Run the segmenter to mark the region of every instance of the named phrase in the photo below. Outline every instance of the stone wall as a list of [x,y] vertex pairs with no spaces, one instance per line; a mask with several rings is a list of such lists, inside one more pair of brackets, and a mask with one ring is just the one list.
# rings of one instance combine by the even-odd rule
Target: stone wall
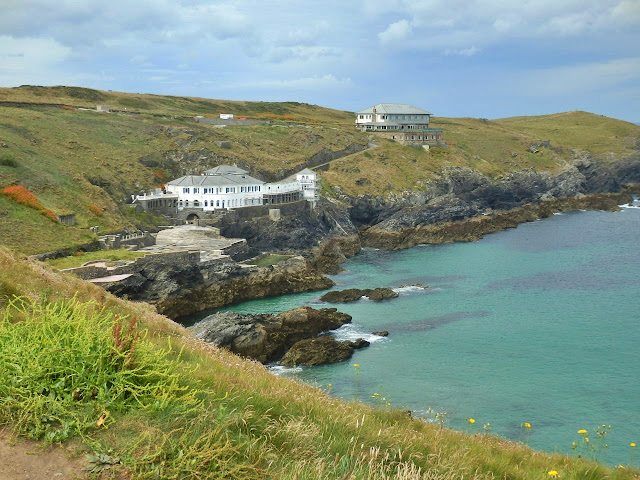
[[201,118],[195,117],[195,122],[213,125],[243,126],[246,125],[255,125],[266,124],[270,123],[268,120],[250,119],[243,120],[239,119],[231,119],[209,118]]

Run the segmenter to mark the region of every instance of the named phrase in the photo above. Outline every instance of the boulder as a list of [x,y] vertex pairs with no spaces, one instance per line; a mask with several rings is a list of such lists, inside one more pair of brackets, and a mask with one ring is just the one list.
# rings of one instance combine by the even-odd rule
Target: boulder
[[286,366],[307,365],[311,366],[337,362],[346,360],[352,357],[354,349],[350,344],[352,342],[341,342],[330,336],[325,336],[312,339],[302,340],[294,344],[282,359],[280,363]]
[[375,331],[371,333],[374,335],[385,337],[389,335],[389,332],[385,330],[383,331]]
[[277,315],[265,314],[240,314],[232,312],[223,312],[210,315],[190,328],[194,335],[204,340],[243,356],[255,359],[263,363],[277,360],[293,345],[301,340],[314,338],[321,332],[338,328],[351,320],[351,316],[337,311],[335,308],[315,309],[306,306],[283,312]]

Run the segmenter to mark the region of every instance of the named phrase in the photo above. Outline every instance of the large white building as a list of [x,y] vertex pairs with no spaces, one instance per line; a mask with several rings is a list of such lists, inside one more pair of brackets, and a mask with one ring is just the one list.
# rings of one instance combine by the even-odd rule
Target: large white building
[[417,107],[407,104],[381,103],[363,110],[356,112],[355,127],[363,131],[371,132],[404,144],[427,145],[443,145],[442,129],[429,128],[431,113]]
[[170,215],[183,210],[208,212],[263,205],[281,204],[304,199],[312,202],[317,200],[318,190],[317,184],[319,180],[318,175],[313,170],[305,169],[280,181],[268,183],[250,176],[247,171],[235,166],[222,165],[206,171],[204,175],[187,175],[171,181],[166,184],[164,192],[160,191],[151,194],[137,195],[134,200],[142,209]]

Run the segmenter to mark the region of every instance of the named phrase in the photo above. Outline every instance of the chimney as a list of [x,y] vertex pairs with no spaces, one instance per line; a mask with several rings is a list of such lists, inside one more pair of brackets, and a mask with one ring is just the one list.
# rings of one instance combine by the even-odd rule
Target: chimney
[[376,115],[376,111],[377,111],[375,107],[373,109],[372,122],[375,123],[377,122]]

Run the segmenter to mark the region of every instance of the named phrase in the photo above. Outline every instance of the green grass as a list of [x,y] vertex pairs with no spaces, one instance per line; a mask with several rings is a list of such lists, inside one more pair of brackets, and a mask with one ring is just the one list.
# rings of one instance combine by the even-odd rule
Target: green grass
[[147,254],[149,252],[141,252],[122,249],[120,250],[85,252],[80,251],[75,254],[76,255],[47,260],[47,263],[59,269],[65,269],[79,267],[85,263],[99,261],[104,261],[108,264],[116,261],[125,260],[132,260],[138,258]]
[[50,441],[71,440],[87,453],[119,457],[134,479],[204,479],[385,479],[486,480],[500,478],[516,480],[547,479],[549,470],[557,470],[563,479],[633,479],[639,472],[628,469],[610,469],[596,463],[571,457],[537,452],[523,445],[484,434],[468,435],[409,417],[402,409],[380,409],[332,398],[324,391],[271,374],[265,367],[193,339],[186,331],[145,305],[116,299],[95,286],[54,271],[39,263],[16,257],[0,247],[0,287],[11,284],[11,291],[4,290],[6,296],[21,295],[28,301],[0,304],[3,321],[0,326],[0,418],[20,434]]
[[259,267],[271,266],[276,264],[291,257],[291,255],[284,255],[272,254],[261,258],[255,261],[250,262],[251,265],[255,265]]

